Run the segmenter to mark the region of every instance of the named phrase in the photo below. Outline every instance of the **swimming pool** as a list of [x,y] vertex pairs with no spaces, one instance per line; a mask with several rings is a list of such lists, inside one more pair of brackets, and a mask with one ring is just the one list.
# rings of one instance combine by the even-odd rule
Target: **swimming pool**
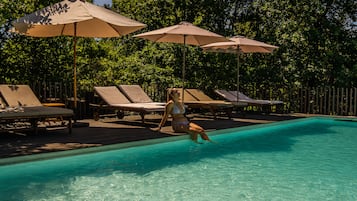
[[170,142],[133,147],[45,160],[0,166],[0,200],[160,200],[294,200],[357,200],[357,122],[339,121],[328,118],[311,118],[307,119],[275,123],[262,126],[253,126],[209,133],[211,137],[216,143],[195,144],[187,139]]

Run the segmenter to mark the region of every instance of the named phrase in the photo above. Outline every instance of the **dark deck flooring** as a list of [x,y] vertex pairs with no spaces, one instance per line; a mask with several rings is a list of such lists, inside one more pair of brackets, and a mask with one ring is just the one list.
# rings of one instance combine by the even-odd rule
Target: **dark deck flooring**
[[[32,132],[0,133],[0,158],[3,158],[34,154],[75,149],[107,145],[126,142],[174,136],[184,134],[173,133],[169,121],[161,132],[154,132],[149,128],[156,128],[162,117],[158,115],[145,115],[146,122],[143,125],[139,116],[133,116],[125,116],[124,119],[110,118],[104,118],[97,121],[90,119],[81,120],[75,125],[80,125],[84,123],[89,124],[89,126],[75,126],[72,131],[72,135],[68,133],[68,129],[64,128],[60,129],[40,129],[40,132],[36,134]],[[304,115],[292,114],[270,114],[266,115],[252,114],[244,114],[246,115],[236,114],[230,119],[223,117],[215,119],[197,114],[189,115],[192,122],[196,123],[203,127],[207,132],[215,130],[274,122],[305,117]]]

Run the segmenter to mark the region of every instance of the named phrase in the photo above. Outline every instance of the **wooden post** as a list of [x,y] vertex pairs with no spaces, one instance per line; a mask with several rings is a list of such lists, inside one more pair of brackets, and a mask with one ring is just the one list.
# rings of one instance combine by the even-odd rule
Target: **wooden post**
[[324,112],[325,108],[323,102],[324,99],[323,99],[325,96],[325,92],[324,88],[319,87],[320,91],[319,89],[320,93],[319,91],[320,106],[320,114],[324,114],[325,110]]
[[300,100],[299,105],[299,112],[302,112],[303,108],[302,110],[302,104],[303,100],[302,95],[302,88],[298,88],[298,99]]
[[331,115],[330,110],[331,112],[330,107],[331,109],[331,87],[330,86],[326,89],[328,89],[328,93],[327,104],[328,105],[327,110],[327,114]]
[[344,105],[345,101],[344,102],[345,93],[344,88],[340,88],[340,111],[339,115],[344,115],[345,111],[343,110],[345,109]]
[[335,103],[336,91],[335,87],[332,87],[332,114],[335,115],[336,114],[335,111],[336,111],[335,108]]
[[310,88],[305,88],[304,92],[305,96],[304,94],[305,98],[305,101],[307,101],[303,104],[305,104],[305,113],[309,113],[311,111],[309,110],[310,106],[309,102],[310,100],[310,93],[309,95]]
[[357,88],[354,88],[355,93],[354,100],[354,104],[355,102],[354,107],[354,115],[357,116]]
[[344,94],[345,94],[343,98],[344,104],[344,115],[347,115],[348,113],[348,96],[349,98],[348,89],[346,88],[344,88]]
[[336,109],[337,115],[341,114],[340,113],[340,95],[341,97],[340,92],[340,88],[337,88],[337,92],[336,103],[337,108],[336,106],[337,111]]
[[316,99],[315,101],[316,97],[315,88],[311,88],[309,91],[310,100],[309,103],[309,109],[310,113],[315,114],[315,107]]
[[353,109],[352,105],[354,104],[352,104],[353,100],[353,90],[351,87],[349,90],[349,108],[348,115],[352,115],[353,113],[352,109]]
[[348,115],[349,97],[348,88],[345,88],[345,92],[344,103],[345,107],[344,111],[344,115]]
[[326,99],[327,97],[326,90],[328,89],[325,87],[324,86],[323,91],[324,97],[323,98],[324,112],[323,110],[324,113],[322,114],[328,114],[327,109],[328,111],[328,107]]

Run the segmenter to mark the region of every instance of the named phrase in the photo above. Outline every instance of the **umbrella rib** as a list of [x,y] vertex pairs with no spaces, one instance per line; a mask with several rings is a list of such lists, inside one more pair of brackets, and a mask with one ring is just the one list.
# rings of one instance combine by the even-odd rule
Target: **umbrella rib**
[[61,34],[59,35],[63,35],[64,31],[66,25],[63,25],[61,30]]
[[122,36],[125,34],[123,34],[118,30],[111,24],[107,24],[111,27],[112,27],[113,30],[116,30],[114,31],[120,35],[118,36]]
[[197,44],[200,44],[200,41],[198,39],[198,37],[197,39],[194,35],[193,38]]
[[165,33],[164,32],[161,36],[154,40],[152,41],[156,42],[168,35],[170,34]]

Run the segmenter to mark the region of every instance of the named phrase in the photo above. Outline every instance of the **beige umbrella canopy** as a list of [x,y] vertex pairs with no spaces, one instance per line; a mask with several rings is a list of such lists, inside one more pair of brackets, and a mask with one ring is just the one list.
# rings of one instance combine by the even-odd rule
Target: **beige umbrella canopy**
[[201,47],[206,51],[219,52],[233,53],[237,53],[237,49],[241,53],[270,53],[275,49],[279,47],[275,46],[262,42],[255,40],[249,39],[245,37],[241,36],[235,36],[228,39],[231,41],[226,42],[212,43]]
[[[227,42],[228,40],[224,37],[215,33],[209,31],[196,26],[188,22],[181,22],[179,24],[164,28],[136,35],[134,37],[142,38],[156,42],[162,42],[175,43],[184,44],[183,57],[182,80],[182,88],[184,88],[185,82],[185,65],[186,47],[185,49],[186,44],[200,46],[216,42]],[[182,92],[182,101],[184,97]]]
[[74,108],[76,108],[77,104],[76,57],[76,37],[94,37],[98,38],[111,37],[119,37],[146,27],[146,25],[121,15],[108,9],[89,3],[83,0],[66,0],[49,6],[30,14],[16,20],[12,23],[14,27],[13,32],[35,37],[51,37],[64,35],[74,37],[74,67],[73,71],[74,77]]
[[235,53],[237,54],[237,99],[239,96],[239,71],[240,63],[239,58],[241,53],[272,53],[273,51],[279,47],[275,46],[269,44],[254,40],[241,36],[235,36],[230,38],[229,37],[230,42],[223,42],[213,43],[203,46],[202,47],[204,51],[214,52]]

